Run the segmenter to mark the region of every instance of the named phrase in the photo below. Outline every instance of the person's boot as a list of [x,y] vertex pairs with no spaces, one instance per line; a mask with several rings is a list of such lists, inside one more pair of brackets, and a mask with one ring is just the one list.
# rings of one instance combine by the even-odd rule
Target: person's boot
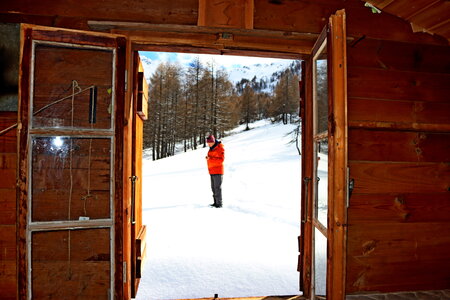
[[216,202],[217,204],[216,198],[212,197],[214,198],[214,203],[209,205],[212,207],[217,207],[217,206]]

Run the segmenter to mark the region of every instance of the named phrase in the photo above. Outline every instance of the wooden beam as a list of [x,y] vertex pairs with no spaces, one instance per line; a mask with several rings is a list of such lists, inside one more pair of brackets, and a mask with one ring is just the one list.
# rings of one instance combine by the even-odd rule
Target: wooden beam
[[[286,39],[274,37],[239,35],[228,35],[226,39],[221,34],[205,33],[185,33],[142,31],[130,31],[114,30],[114,33],[127,35],[133,43],[136,50],[142,50],[150,46],[169,46],[178,49],[197,49],[201,52],[214,52],[218,54],[231,53],[237,51],[247,51],[250,55],[260,53],[256,56],[271,56],[270,52],[275,57],[295,57],[299,59],[308,55],[313,45],[314,41],[310,39]],[[187,50],[187,52],[195,52],[192,50]],[[267,51],[268,55],[262,54]],[[140,49],[138,45],[143,45]]]
[[199,0],[198,19],[198,26],[219,27],[253,29],[254,0]]
[[303,59],[311,52],[311,48],[318,36],[317,34],[287,31],[256,30],[216,27],[218,28],[178,25],[157,25],[148,23],[130,22],[117,22],[89,21],[90,28],[97,30],[108,30],[114,33],[126,35],[133,41],[133,49],[140,51],[160,51],[236,55],[244,55],[262,57],[268,57],[294,59]]
[[207,11],[206,4],[207,6],[207,1],[205,0],[199,0],[198,3],[199,8],[198,9],[198,16],[197,25],[200,26],[206,26],[207,22],[206,19]]
[[245,0],[244,6],[245,4],[244,24],[244,28],[249,29],[253,29],[254,17],[254,0]]
[[46,17],[51,17],[55,23],[58,18],[75,18],[79,20],[84,21],[91,19],[100,20],[150,20],[154,23],[167,24],[184,24],[195,25],[197,21],[198,0],[177,0],[176,2],[164,0],[141,1],[129,0],[105,0],[101,1],[79,0],[65,0],[64,2],[56,3],[52,0],[43,0],[38,3],[36,2],[30,3],[26,0],[16,0],[14,1],[2,1],[0,8],[0,12],[18,16],[31,15],[37,16],[41,18]]
[[348,165],[347,156],[348,152],[347,145],[348,136],[347,125],[347,77],[346,44],[346,15],[344,10],[340,10],[330,17],[329,25],[328,44],[328,54],[331,58],[330,68],[329,72],[331,80],[331,102],[330,106],[333,110],[330,112],[329,119],[329,159],[332,163],[329,167],[329,176],[328,199],[333,199],[329,202],[328,221],[327,285],[327,299],[334,300],[340,300],[345,298],[346,263],[347,213],[347,169]]
[[185,33],[208,33],[217,34],[225,32],[237,35],[259,36],[270,37],[277,37],[287,39],[302,39],[315,41],[319,35],[316,33],[304,32],[292,30],[281,30],[255,29],[236,28],[216,27],[205,27],[185,25],[167,24],[156,24],[141,22],[109,21],[100,21],[90,20],[88,22],[90,29],[98,31],[111,31],[115,30],[128,31],[147,31],[162,32]]

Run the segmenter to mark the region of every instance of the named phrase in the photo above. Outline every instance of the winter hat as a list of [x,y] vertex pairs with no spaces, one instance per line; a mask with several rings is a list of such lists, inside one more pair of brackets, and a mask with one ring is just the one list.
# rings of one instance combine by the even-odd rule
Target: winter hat
[[213,135],[209,135],[206,140],[207,143],[214,143],[215,141],[215,137]]

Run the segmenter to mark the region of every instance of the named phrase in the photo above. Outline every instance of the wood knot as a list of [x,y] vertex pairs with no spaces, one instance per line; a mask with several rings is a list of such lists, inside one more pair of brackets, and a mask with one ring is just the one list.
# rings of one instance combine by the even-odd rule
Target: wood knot
[[403,197],[399,196],[394,198],[396,199],[395,200],[394,199],[396,206],[404,205],[405,203],[405,201]]
[[371,241],[366,241],[364,244],[363,242],[362,249],[363,250],[362,253],[365,257],[366,256],[373,252],[375,249],[377,245],[378,241],[374,240],[369,240]]

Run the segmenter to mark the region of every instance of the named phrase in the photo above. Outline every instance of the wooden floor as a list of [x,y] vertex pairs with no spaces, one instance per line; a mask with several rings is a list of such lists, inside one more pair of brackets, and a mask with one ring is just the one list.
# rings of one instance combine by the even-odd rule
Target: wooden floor
[[[347,295],[346,300],[450,300],[450,289],[447,290],[426,291],[406,292],[392,293],[388,293],[357,295]],[[263,297],[257,297],[235,298],[213,298],[215,297],[208,298],[186,299],[178,299],[181,300],[307,300],[302,296],[265,296]]]
[[[438,290],[434,291],[426,291],[406,292],[378,294],[362,295],[350,295],[346,297],[346,300],[450,300],[450,290]],[[202,300],[211,300],[215,299],[220,300],[307,300],[302,296],[268,296],[264,297],[259,297],[237,298],[203,298]],[[186,299],[187,300],[194,300],[194,299]],[[201,299],[195,299],[195,300],[199,300]]]
[[348,295],[345,300],[446,300],[450,299],[450,290],[437,290],[435,291],[426,291],[406,292],[379,294],[355,295]]

